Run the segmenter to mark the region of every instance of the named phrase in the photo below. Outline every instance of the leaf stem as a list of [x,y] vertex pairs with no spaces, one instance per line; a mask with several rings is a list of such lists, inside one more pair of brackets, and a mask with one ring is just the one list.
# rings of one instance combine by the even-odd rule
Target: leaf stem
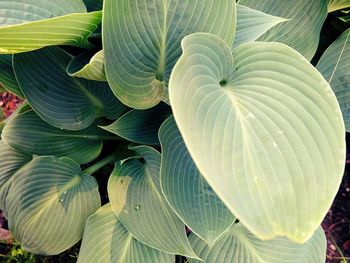
[[82,171],[82,173],[90,174],[90,175],[94,173],[108,164],[112,163],[113,162],[117,159],[118,159],[119,154],[119,150],[118,152],[115,152],[109,155]]

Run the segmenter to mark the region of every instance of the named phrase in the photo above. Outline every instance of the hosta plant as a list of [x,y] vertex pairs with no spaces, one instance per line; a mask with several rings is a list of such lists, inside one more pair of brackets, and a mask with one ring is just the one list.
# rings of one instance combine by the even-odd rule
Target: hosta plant
[[[203,1],[183,0],[94,0],[0,0],[0,84],[26,101],[3,124],[0,145],[0,206],[8,220],[10,231],[26,250],[34,254],[55,255],[68,249],[82,239],[78,262],[137,262],[168,263],[175,262],[175,255],[186,257],[189,262],[235,262],[260,263],[287,262],[320,263],[325,261],[326,239],[320,225],[336,194],[342,178],[345,162],[345,131],[350,129],[349,65],[350,61],[349,28],[319,57],[315,56],[320,41],[321,29],[329,13],[350,6],[350,1],[302,0],[287,1],[277,0],[207,0]],[[108,199],[101,199],[101,193],[108,193]]]

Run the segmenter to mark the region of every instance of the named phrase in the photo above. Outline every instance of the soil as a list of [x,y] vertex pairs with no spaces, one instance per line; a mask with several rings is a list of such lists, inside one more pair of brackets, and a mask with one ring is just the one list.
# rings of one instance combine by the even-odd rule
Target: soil
[[[339,191],[332,206],[324,220],[322,226],[325,231],[327,238],[327,263],[342,263],[350,261],[350,177],[350,151],[348,151],[347,162],[346,168],[342,183]],[[3,117],[8,117],[16,108],[20,104],[22,100],[9,93],[5,92],[6,93],[0,93],[0,106],[2,109]],[[75,246],[70,250],[58,256],[42,258],[42,262],[75,262],[78,250],[78,246]],[[5,248],[6,251],[0,251],[3,254],[9,251],[11,248],[12,239],[8,232],[6,232],[7,224],[0,210],[0,237],[9,237],[8,244]],[[348,149],[350,149],[350,133],[347,135]],[[105,182],[99,182],[101,186],[105,187]],[[103,196],[104,202],[107,200],[107,196]],[[184,262],[179,256],[178,262]],[[100,192],[104,192],[102,188]]]

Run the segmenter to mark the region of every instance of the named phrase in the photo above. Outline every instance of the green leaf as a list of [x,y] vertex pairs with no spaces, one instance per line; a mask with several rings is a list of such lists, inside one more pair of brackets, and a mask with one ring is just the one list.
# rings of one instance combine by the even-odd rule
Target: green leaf
[[319,43],[320,34],[323,24],[326,19],[328,13],[326,0],[295,0],[291,1],[277,0],[239,0],[239,4],[267,13],[274,16],[278,16],[290,19],[288,22],[282,23],[274,27],[257,40],[259,41],[278,42],[286,44],[300,52],[305,57],[310,61],[315,54]]
[[166,102],[168,96],[167,91],[168,82],[172,68],[181,54],[180,43],[183,37],[195,32],[208,32],[219,35],[231,46],[233,42],[236,22],[236,13],[235,2],[231,0],[225,0],[217,1],[213,0],[199,1],[160,0],[154,1],[122,0],[105,0],[103,13],[103,44],[105,55],[105,66],[107,78],[115,95],[125,104],[133,108],[143,109],[151,107],[159,103],[163,98]]
[[18,85],[13,69],[12,64],[12,55],[0,55],[0,85],[1,85],[9,91],[13,93],[22,98],[24,98],[24,96]]
[[350,58],[350,29],[348,29],[324,52],[322,56],[317,65],[317,68],[329,83],[337,97],[339,103],[342,111],[345,123],[346,129],[350,133],[350,92],[349,88],[350,78],[349,72]]
[[191,230],[207,242],[210,246],[218,239],[220,235],[232,225],[235,219],[230,212],[220,200],[199,172],[187,150],[173,117],[171,116],[164,122],[159,131],[159,136],[162,148],[161,175],[160,181],[162,190],[166,199],[172,208]]
[[73,77],[78,77],[87,79],[91,80],[102,81],[106,81],[104,66],[104,58],[103,49],[92,56],[90,51],[85,52],[78,56],[73,59],[69,64],[67,70],[68,74]]
[[196,258],[187,239],[184,225],[167,203],[162,194],[159,180],[159,176],[161,157],[159,153],[153,148],[146,146],[131,147],[140,157],[130,158],[117,163],[112,173],[108,182],[108,195],[113,209],[118,218],[129,232],[139,241],[153,248],[155,248],[167,253],[174,254],[184,255],[189,257]]
[[29,103],[39,116],[47,122],[56,127],[65,129],[76,130],[82,129],[91,125],[97,117],[105,116],[111,119],[116,119],[125,112],[126,107],[119,102],[113,95],[107,83],[92,81],[70,77],[65,71],[72,58],[69,54],[57,47],[47,47],[47,48],[36,51],[14,55],[14,69],[20,87]]
[[26,155],[17,151],[11,147],[7,145],[0,139],[0,209],[6,214],[6,197],[8,193],[9,186],[12,179],[13,174],[28,162],[32,159],[30,155]]
[[158,131],[160,126],[163,122],[171,113],[171,109],[165,104],[162,103],[152,108],[145,110],[132,110],[127,113],[121,117],[115,122],[108,126],[100,127],[106,130],[130,141],[142,144],[147,144],[154,145],[159,144],[158,135]]
[[87,9],[89,12],[92,11],[97,11],[102,10],[103,4],[103,0],[83,0],[85,4]]
[[14,175],[6,201],[7,213],[9,224],[9,229],[14,236],[22,245],[24,249],[32,253],[50,255],[58,254],[66,250],[71,247],[81,239],[87,218],[97,210],[100,206],[100,197],[96,180],[91,176],[87,174],[82,174],[79,165],[69,158],[61,158],[45,156],[43,157],[36,157]]
[[9,145],[22,152],[30,155],[34,154],[39,155],[55,155],[60,157],[65,156],[70,158],[81,164],[87,163],[92,161],[98,157],[102,149],[104,139],[114,139],[110,135],[101,129],[95,124],[87,128],[78,131],[64,130],[56,128],[48,124],[32,111],[28,111],[18,115],[7,122],[2,134],[2,139]]
[[326,259],[326,252],[327,244],[325,234],[320,226],[306,244],[300,244],[294,243],[285,238],[277,238],[267,241],[263,241],[258,239],[248,231],[240,224],[236,224],[217,241],[211,249],[199,238],[193,234],[190,235],[189,239],[195,251],[199,254],[203,261],[199,261],[190,259],[188,263],[219,263],[230,262],[253,263],[324,263]]
[[254,41],[260,37],[270,29],[279,24],[289,20],[281,17],[272,16],[263,12],[256,10],[250,8],[242,5],[237,5],[237,27],[233,47],[237,47],[242,44],[247,42]]
[[191,155],[199,170],[219,197],[237,218],[254,234],[261,239],[270,239],[276,236],[285,236],[297,242],[304,242],[309,239],[320,224],[330,207],[340,185],[345,165],[345,132],[341,112],[336,98],[329,85],[322,76],[304,57],[288,46],[278,43],[253,42],[242,45],[232,53],[229,47],[215,35],[199,33],[186,37],[182,42],[184,53],[174,68],[169,87],[170,100],[176,122]]
[[160,251],[147,246],[138,241],[127,230],[115,215],[110,204],[107,204],[101,208],[94,214],[90,216],[86,224],[81,248],[79,254],[78,263],[94,263],[99,262],[108,263],[112,263],[116,262],[121,263],[135,263],[139,262],[160,263],[171,263],[175,262],[175,255],[166,254]]
[[10,2],[5,0],[0,0],[0,12],[2,15],[0,22],[0,54],[10,54],[29,51],[42,48],[46,46],[57,45],[90,46],[87,39],[96,28],[101,21],[101,12],[86,13],[86,8],[82,0],[64,0],[60,1],[38,0],[14,0]]
[[348,0],[328,0],[328,12],[333,12],[342,9],[350,7],[350,1]]

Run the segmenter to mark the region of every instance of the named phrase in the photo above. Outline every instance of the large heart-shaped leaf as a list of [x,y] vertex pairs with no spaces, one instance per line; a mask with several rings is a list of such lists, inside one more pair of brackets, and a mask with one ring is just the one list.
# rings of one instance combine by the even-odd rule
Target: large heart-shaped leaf
[[96,180],[91,176],[87,174],[82,174],[79,165],[72,160],[67,158],[47,157],[35,157],[32,161],[18,171],[13,177],[6,200],[6,206],[9,223],[9,229],[14,236],[23,246],[28,251],[37,254],[44,254],[49,255],[58,254],[72,246],[81,239],[87,218],[97,210],[100,206],[100,197]]
[[63,130],[52,126],[43,121],[41,118],[32,111],[28,111],[18,115],[7,122],[2,134],[2,139],[9,145],[26,154],[48,155],[65,156],[70,158],[81,164],[90,162],[97,158],[101,151],[104,139],[113,139],[113,137],[101,129],[95,124],[85,129],[77,131]]
[[198,33],[185,38],[182,42],[184,53],[176,65],[170,80],[169,93],[175,119],[188,149],[199,170],[217,194],[232,212],[249,230],[262,239],[268,239],[282,235],[298,242],[304,242],[310,238],[328,211],[340,185],[345,163],[345,132],[341,112],[336,98],[329,85],[322,76],[303,56],[284,44],[256,42],[242,45],[231,54],[230,48],[216,36],[210,34]]
[[341,9],[350,7],[350,1],[348,0],[328,0],[328,11],[331,12]]
[[208,32],[221,36],[230,46],[233,42],[236,20],[235,1],[229,0],[218,1],[214,0],[197,1],[187,0],[183,1],[175,0],[158,0],[154,1],[134,0],[105,0],[103,20],[103,44],[105,55],[105,64],[107,78],[115,94],[122,102],[131,107],[140,109],[149,108],[160,102],[163,98],[167,101],[167,87],[170,74],[175,63],[181,54],[180,42],[184,36],[196,32]]
[[1,16],[0,23],[0,54],[10,54],[29,51],[41,48],[46,46],[67,44],[77,46],[89,46],[87,39],[101,21],[101,12],[86,13],[86,8],[82,0],[64,0],[60,1],[38,0],[13,0],[10,2],[6,0],[0,0],[0,12]]
[[225,232],[223,236],[210,248],[198,237],[192,234],[189,239],[196,253],[198,253],[203,260],[201,261],[190,259],[188,263],[224,263],[229,262],[252,263],[324,263],[326,259],[326,252],[327,244],[325,234],[321,227],[318,228],[313,236],[304,244],[300,244],[294,243],[285,238],[277,238],[267,241],[263,241],[258,239],[248,231],[240,224],[235,224],[230,230]]
[[220,235],[232,225],[235,219],[231,213],[220,200],[199,172],[187,150],[173,117],[171,116],[164,122],[159,131],[159,137],[162,148],[161,175],[161,186],[165,197],[173,209],[191,230],[207,242],[211,246]]
[[284,18],[270,15],[260,11],[252,9],[246,6],[241,5],[237,5],[237,27],[233,47],[237,47],[242,44],[248,42],[256,40],[260,37],[270,29],[279,24],[288,20]]
[[11,147],[7,145],[0,139],[0,209],[6,214],[6,207],[5,202],[9,187],[13,174],[28,162],[32,159],[30,155],[27,155],[17,151]]
[[239,0],[238,3],[249,7],[272,15],[290,19],[291,20],[274,27],[258,39],[261,41],[267,41],[272,42],[272,41],[284,43],[295,49],[305,56],[307,59],[311,60],[317,49],[321,30],[328,13],[327,8],[327,0],[295,0],[291,1],[279,0]]
[[85,52],[78,56],[73,59],[68,66],[67,71],[70,76],[83,78],[91,80],[102,81],[106,81],[104,66],[104,56],[103,49],[95,54],[91,55],[90,51]]
[[141,157],[128,159],[117,163],[108,183],[108,195],[114,211],[118,218],[132,235],[141,242],[147,245],[167,253],[184,255],[190,257],[197,258],[188,242],[185,231],[185,226],[167,203],[162,194],[159,179],[161,156],[155,149],[147,146],[140,146],[131,148]]
[[137,110],[135,109],[130,111],[121,117],[115,122],[109,125],[102,128],[108,131],[126,139],[130,141],[142,144],[151,144],[149,145],[159,144],[158,136],[158,132],[159,128],[163,122],[171,113],[170,107],[162,103],[152,108],[145,110]]
[[175,262],[175,256],[173,255],[167,254],[147,246],[136,240],[116,217],[110,204],[107,204],[98,210],[96,213],[89,217],[85,228],[82,245],[79,254],[78,263],[94,263],[99,262],[108,263],[112,263],[116,262],[121,263],[135,263],[139,262],[160,263],[171,263]]
[[0,85],[4,87],[4,88],[20,97],[24,98],[24,96],[18,85],[13,69],[12,64],[12,55],[0,55]]
[[124,113],[126,107],[119,102],[113,95],[107,83],[92,81],[70,77],[65,70],[73,57],[58,47],[47,47],[47,48],[27,53],[23,53],[14,55],[14,69],[20,87],[29,103],[40,117],[52,125],[59,128],[74,130],[82,129],[91,125],[96,117],[105,116],[109,118],[114,119]]
[[350,59],[350,29],[348,29],[324,52],[322,56],[317,65],[317,69],[321,72],[325,79],[328,81],[336,95],[342,111],[347,131],[350,132],[350,91],[349,87],[350,79],[349,71]]

